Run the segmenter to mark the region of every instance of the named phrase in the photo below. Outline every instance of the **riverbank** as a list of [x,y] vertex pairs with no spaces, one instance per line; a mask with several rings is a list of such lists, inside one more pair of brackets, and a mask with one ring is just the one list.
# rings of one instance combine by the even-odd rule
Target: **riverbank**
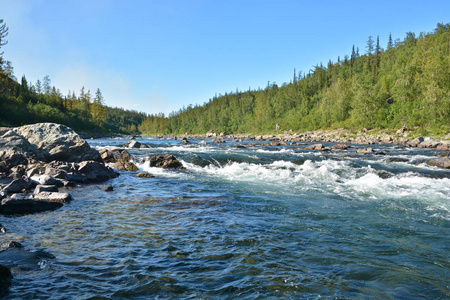
[[205,134],[188,134],[173,136],[169,136],[178,139],[195,139],[208,138],[220,143],[220,139],[228,138],[238,140],[247,140],[264,141],[272,143],[279,142],[281,145],[285,144],[312,143],[336,143],[349,144],[366,145],[385,144],[400,145],[408,147],[429,148],[445,151],[450,151],[450,133],[444,136],[421,136],[414,132],[409,131],[405,129],[400,129],[395,132],[388,132],[369,129],[365,129],[355,132],[345,129],[323,130],[311,131],[299,133],[288,131],[281,133],[276,133],[263,135],[243,134],[228,134],[224,132],[218,133],[210,131]]

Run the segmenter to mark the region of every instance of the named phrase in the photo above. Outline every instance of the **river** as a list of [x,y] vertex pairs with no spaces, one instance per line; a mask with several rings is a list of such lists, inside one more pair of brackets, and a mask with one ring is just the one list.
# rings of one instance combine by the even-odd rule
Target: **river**
[[[200,140],[192,140],[192,145],[182,145],[180,140],[149,138],[140,138],[140,142],[150,145],[151,149],[128,149],[140,170],[150,172],[155,178],[137,178],[134,172],[122,172],[120,176],[107,182],[115,188],[113,192],[102,191],[103,184],[86,185],[69,190],[75,200],[55,211],[22,216],[0,216],[0,221],[8,230],[1,238],[20,241],[28,250],[42,249],[54,255],[54,259],[41,259],[34,265],[17,263],[12,269],[14,277],[7,299],[317,299],[449,299],[450,292],[450,171],[429,166],[422,162],[439,155],[439,151],[388,145],[372,145],[377,155],[360,155],[353,149],[336,152],[307,151],[301,146],[278,146],[248,145],[244,148],[232,148],[250,141],[197,145]],[[161,153],[174,154],[187,169],[179,171],[149,168],[148,155]],[[92,147],[112,149],[126,143],[126,139],[98,139],[89,141]]]

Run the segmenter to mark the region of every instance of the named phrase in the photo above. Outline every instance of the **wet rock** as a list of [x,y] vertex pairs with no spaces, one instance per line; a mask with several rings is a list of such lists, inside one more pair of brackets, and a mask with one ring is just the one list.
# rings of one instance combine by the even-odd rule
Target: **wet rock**
[[146,148],[150,148],[150,147],[137,141],[133,140],[130,141],[124,145],[124,148],[139,148],[141,149]]
[[105,185],[103,188],[103,190],[109,192],[114,190],[113,186],[109,185]]
[[323,146],[322,144],[315,144],[305,147],[306,150],[322,150]]
[[113,168],[115,168],[124,171],[137,171],[139,170],[135,164],[131,162],[127,161],[116,161],[118,162],[114,163]]
[[147,172],[140,172],[135,175],[136,177],[145,178],[151,178],[155,177],[151,174]]
[[234,145],[236,146],[232,146],[231,148],[240,149],[246,149],[246,147],[242,145]]
[[188,138],[183,138],[182,140],[182,144],[186,144],[184,145],[192,144],[186,139]]
[[109,163],[114,163],[118,161],[128,161],[130,160],[130,156],[129,152],[124,149],[117,149],[109,150],[103,149],[105,150],[100,151],[101,156],[104,162]]
[[0,297],[6,295],[8,289],[11,285],[11,282],[13,277],[11,272],[9,268],[3,265],[0,265]]
[[199,142],[198,145],[207,145],[207,142],[204,140],[203,140]]
[[404,158],[392,157],[393,158],[388,158],[385,160],[387,163],[396,162],[409,162],[409,159]]
[[154,155],[150,156],[149,161],[150,163],[150,167],[155,167],[171,169],[185,169],[181,163],[174,156],[170,154],[162,154],[158,155]]
[[22,249],[25,247],[22,244],[16,241],[12,241],[10,242],[2,243],[1,246],[3,248],[13,248]]
[[213,140],[213,143],[224,143],[227,142],[223,139],[221,138],[217,138]]
[[364,154],[369,154],[374,153],[373,149],[369,147],[370,148],[357,148],[356,151],[357,153]]
[[427,161],[427,164],[433,166],[446,169],[450,169],[450,157],[448,156],[444,157],[441,157]]
[[347,150],[349,147],[345,144],[336,144],[332,146],[331,145],[331,149],[336,150]]
[[14,199],[13,197],[10,198],[6,198],[1,201],[0,210],[0,214],[6,215],[23,214],[27,214],[41,212],[50,210],[54,210],[63,206],[63,202],[57,202],[45,200],[37,200],[33,198],[35,197],[29,196],[26,198],[22,198],[16,194]]

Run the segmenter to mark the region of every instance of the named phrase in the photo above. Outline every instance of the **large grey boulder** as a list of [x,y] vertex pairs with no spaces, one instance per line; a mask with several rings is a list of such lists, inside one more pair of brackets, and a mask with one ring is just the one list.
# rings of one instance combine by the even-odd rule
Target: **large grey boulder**
[[13,130],[16,134],[27,140],[30,144],[35,146],[39,151],[41,155],[45,157],[47,161],[54,161],[56,160],[70,162],[80,162],[90,160],[102,162],[100,155],[96,150],[91,148],[89,144],[70,128],[64,125],[53,123],[39,123],[15,128]]
[[156,167],[170,169],[185,169],[181,162],[178,161],[173,155],[169,154],[160,154],[158,155],[151,155],[149,159],[150,167]]

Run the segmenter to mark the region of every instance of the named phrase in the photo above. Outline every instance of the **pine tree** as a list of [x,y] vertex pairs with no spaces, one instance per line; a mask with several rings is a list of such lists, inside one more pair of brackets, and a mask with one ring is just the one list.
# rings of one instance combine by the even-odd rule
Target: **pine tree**
[[391,33],[390,32],[389,37],[387,48],[389,50],[393,48],[393,42]]

